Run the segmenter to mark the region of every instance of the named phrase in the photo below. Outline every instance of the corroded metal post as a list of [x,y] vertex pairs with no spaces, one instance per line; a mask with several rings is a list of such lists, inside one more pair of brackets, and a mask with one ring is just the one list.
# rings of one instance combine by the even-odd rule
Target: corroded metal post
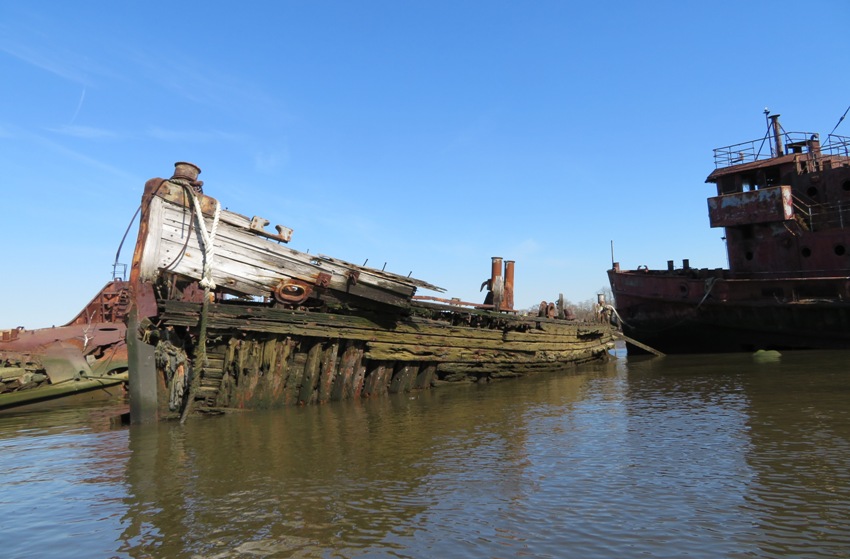
[[772,123],[774,137],[775,149],[775,156],[778,157],[784,155],[784,149],[781,132],[781,126],[779,120],[780,115],[776,114],[777,115],[769,115]]
[[502,257],[492,257],[491,280],[491,288],[493,296],[493,306],[494,310],[498,311],[502,308],[504,284],[503,285],[502,270]]
[[505,262],[504,289],[502,303],[502,310],[511,311],[514,309],[514,267],[515,263],[512,259]]
[[158,418],[157,385],[154,353],[155,348],[141,340],[139,333],[139,311],[134,305],[129,313],[127,324],[126,339],[128,354],[130,405],[130,421],[135,424],[156,422]]
[[130,305],[127,321],[126,340],[128,351],[130,406],[130,423],[150,423],[158,420],[158,388],[154,353],[156,348],[142,339],[141,323],[149,317],[155,315],[157,310],[155,298],[150,281],[142,277],[141,264],[149,229],[150,207],[154,194],[166,180],[157,178],[147,181],[142,198],[139,230],[133,257],[129,284],[130,294]]

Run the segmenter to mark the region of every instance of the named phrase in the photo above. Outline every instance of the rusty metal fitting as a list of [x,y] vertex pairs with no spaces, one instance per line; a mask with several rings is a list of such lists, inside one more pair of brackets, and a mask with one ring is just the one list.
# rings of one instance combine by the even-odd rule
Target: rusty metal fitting
[[171,180],[183,180],[188,182],[197,193],[203,193],[203,181],[196,179],[201,172],[201,169],[192,163],[186,162],[175,162],[175,170]]
[[183,179],[191,181],[196,181],[201,172],[200,168],[192,163],[186,162],[175,162],[175,170],[172,178]]
[[283,280],[276,286],[272,293],[275,300],[280,303],[296,304],[300,304],[307,300],[312,294],[312,286],[308,283],[292,278],[291,279]]

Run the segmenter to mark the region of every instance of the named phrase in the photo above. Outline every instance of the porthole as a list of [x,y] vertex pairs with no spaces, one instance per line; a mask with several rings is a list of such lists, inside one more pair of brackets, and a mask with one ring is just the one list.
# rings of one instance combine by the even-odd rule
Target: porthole
[[845,247],[842,245],[837,245],[834,247],[834,251],[837,256],[843,256],[845,253]]
[[845,191],[850,191],[850,180],[847,180],[842,183],[841,188]]
[[812,186],[807,189],[807,195],[811,198],[817,198],[818,194],[818,190],[817,188]]
[[802,256],[806,258],[810,257],[811,255],[811,250],[807,247],[803,247],[801,251]]
[[747,251],[745,254],[745,256],[746,260],[750,261],[752,260],[754,256],[752,252],[751,251]]

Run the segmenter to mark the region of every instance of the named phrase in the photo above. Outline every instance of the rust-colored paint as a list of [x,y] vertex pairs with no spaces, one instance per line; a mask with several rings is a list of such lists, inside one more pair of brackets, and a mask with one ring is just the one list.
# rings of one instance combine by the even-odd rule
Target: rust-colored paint
[[719,196],[708,199],[709,217],[711,227],[724,227],[773,222],[782,222],[795,218],[790,185],[776,187]]

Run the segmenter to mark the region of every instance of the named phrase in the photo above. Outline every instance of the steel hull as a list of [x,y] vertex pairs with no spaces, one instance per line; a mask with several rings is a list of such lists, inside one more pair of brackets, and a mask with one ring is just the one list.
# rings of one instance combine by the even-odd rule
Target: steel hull
[[[728,279],[723,271],[714,271],[701,277],[684,277],[680,274],[621,272],[610,271],[609,276],[624,334],[663,353],[700,353],[749,352],[761,350],[814,349],[850,349],[850,300],[846,297],[847,281],[846,277],[818,278]],[[820,297],[798,297],[798,293],[822,293]],[[629,345],[629,353],[643,353],[640,348]]]

